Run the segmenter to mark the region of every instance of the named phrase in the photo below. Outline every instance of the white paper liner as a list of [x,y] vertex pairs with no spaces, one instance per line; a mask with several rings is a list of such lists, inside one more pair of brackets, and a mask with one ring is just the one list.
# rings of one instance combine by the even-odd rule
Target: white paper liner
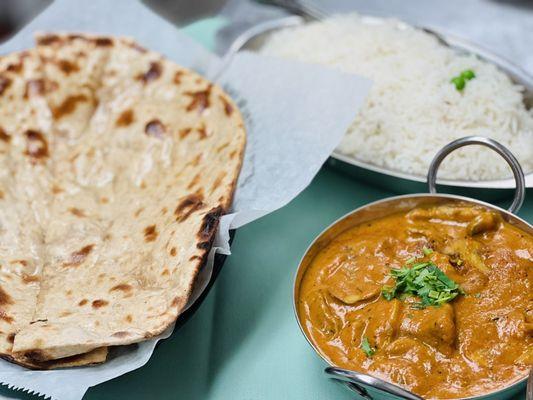
[[[215,251],[229,255],[229,230],[240,227],[285,205],[306,188],[341,139],[363,101],[370,88],[370,82],[364,78],[340,73],[328,68],[269,58],[245,52],[238,54],[218,80],[237,102],[244,117],[247,130],[247,144],[243,166],[234,198],[233,213],[222,218],[208,262],[199,276],[190,304],[201,294],[211,275]],[[0,54],[23,50],[34,46],[33,33],[39,31],[66,31],[108,34],[132,37],[143,46],[159,52],[181,65],[203,72],[216,70],[220,59],[206,50],[139,2],[128,0],[56,0],[53,4],[8,42],[0,47]],[[158,341],[172,334],[172,327],[157,338],[130,346],[111,349],[109,362],[97,366],[48,371],[34,371],[0,360],[0,383],[63,400],[80,400],[88,388],[143,366],[150,358]]]

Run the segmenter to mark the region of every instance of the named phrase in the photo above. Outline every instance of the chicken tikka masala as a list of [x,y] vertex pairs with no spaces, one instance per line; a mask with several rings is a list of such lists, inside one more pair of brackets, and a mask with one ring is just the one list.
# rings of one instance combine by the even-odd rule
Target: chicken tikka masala
[[360,224],[341,233],[323,248],[308,265],[298,291],[297,310],[304,331],[319,352],[333,365],[369,374],[399,384],[424,398],[433,399],[451,399],[475,396],[500,389],[524,377],[533,363],[533,236],[504,221],[499,214],[483,207],[462,203],[417,208]]

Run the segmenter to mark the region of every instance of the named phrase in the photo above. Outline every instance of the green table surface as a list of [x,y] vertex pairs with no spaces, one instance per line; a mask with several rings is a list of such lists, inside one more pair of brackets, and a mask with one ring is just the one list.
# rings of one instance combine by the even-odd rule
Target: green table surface
[[[160,344],[147,364],[142,368],[90,389],[83,399],[168,399],[207,400],[230,399],[234,400],[271,399],[353,399],[355,396],[342,387],[328,380],[323,374],[324,363],[311,349],[298,328],[292,309],[292,288],[294,275],[300,258],[311,241],[329,224],[342,215],[369,202],[398,194],[368,185],[325,165],[307,189],[286,207],[238,230],[232,248],[232,255],[228,258],[216,283],[203,304],[189,322]],[[223,22],[219,19],[200,21],[187,27],[187,32],[208,47],[213,46],[213,33]],[[528,221],[533,221],[533,190],[528,190],[528,198],[519,215]],[[0,394],[8,397],[32,399],[37,397],[2,387]],[[498,205],[504,206],[509,203],[508,199]]]

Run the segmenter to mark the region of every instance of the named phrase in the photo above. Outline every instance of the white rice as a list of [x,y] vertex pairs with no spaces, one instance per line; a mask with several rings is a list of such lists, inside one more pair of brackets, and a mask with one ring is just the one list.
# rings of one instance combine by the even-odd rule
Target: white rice
[[[526,172],[533,170],[533,110],[527,110],[523,104],[522,88],[512,83],[508,77],[494,66],[473,56],[460,54],[440,44],[433,36],[412,27],[398,28],[399,21],[389,20],[381,24],[363,23],[357,14],[334,17],[322,22],[309,23],[304,26],[285,29],[272,34],[260,50],[262,54],[333,66],[343,71],[362,75],[375,81],[370,95],[338,148],[340,152],[360,160],[391,169],[424,176],[429,164],[437,150],[452,140],[469,135],[479,135],[493,138],[509,148],[519,160]],[[443,163],[438,177],[467,180],[488,180],[512,176],[509,167],[498,155],[485,148],[471,146],[453,153]],[[449,80],[467,69],[473,70],[477,76],[468,82],[461,93]]]

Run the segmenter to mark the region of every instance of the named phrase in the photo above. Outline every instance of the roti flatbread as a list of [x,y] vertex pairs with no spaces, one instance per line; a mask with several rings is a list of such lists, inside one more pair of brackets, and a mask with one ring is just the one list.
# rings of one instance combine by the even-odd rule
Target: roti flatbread
[[[228,211],[241,164],[245,143],[244,125],[237,107],[221,89],[198,75],[140,47],[132,40],[63,34],[38,36],[36,50],[31,51],[37,78],[41,80],[43,90],[38,90],[37,113],[28,111],[29,102],[0,95],[0,116],[9,107],[16,106],[35,117],[31,120],[47,149],[37,161],[7,142],[0,162],[17,171],[27,171],[40,187],[23,197],[24,182],[5,182],[12,189],[0,201],[9,207],[20,206],[20,213],[0,213],[1,225],[19,229],[9,235],[0,233],[2,260],[15,259],[26,261],[16,272],[18,280],[0,279],[0,287],[10,298],[0,306],[13,321],[9,324],[0,321],[2,354],[38,368],[53,364],[52,360],[90,364],[105,359],[105,347],[138,342],[159,334],[172,324],[185,306],[198,271],[205,262],[221,215]],[[21,132],[25,125],[17,122],[5,127],[3,118],[0,126],[8,131]],[[79,99],[60,113],[53,110],[70,98]],[[25,87],[29,78],[21,75],[17,84],[10,89]],[[22,282],[25,275],[35,276],[30,284]],[[15,153],[19,164],[8,164]]]

